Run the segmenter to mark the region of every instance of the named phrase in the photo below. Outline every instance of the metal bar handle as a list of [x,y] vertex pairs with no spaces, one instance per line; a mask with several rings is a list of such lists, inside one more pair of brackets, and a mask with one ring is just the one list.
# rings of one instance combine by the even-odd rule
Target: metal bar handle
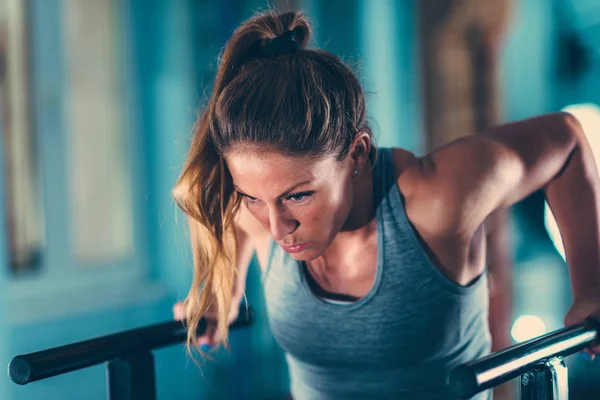
[[[180,321],[171,321],[120,332],[104,336],[27,354],[14,356],[9,365],[9,375],[13,382],[21,385],[99,364],[130,353],[148,350],[148,351],[174,344],[182,343],[187,337],[187,327]],[[242,306],[238,317],[230,326],[230,330],[248,326],[253,322],[254,318],[252,311],[249,306]],[[197,334],[202,335],[206,328],[207,322],[203,317],[198,325]]]
[[590,318],[580,324],[558,330],[516,345],[474,361],[458,366],[450,372],[447,382],[452,391],[463,398],[468,398],[482,391],[502,384],[531,370],[541,363],[555,357],[564,357],[580,351],[600,339],[600,322]]

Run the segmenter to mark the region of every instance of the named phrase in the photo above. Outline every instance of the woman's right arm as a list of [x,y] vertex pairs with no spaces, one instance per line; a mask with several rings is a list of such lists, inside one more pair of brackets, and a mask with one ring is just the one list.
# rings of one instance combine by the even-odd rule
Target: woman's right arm
[[[234,285],[231,311],[229,317],[230,322],[236,319],[239,307],[244,297],[248,269],[253,255],[256,249],[256,241],[264,237],[265,230],[249,212],[242,202],[234,222],[236,238],[236,257],[237,273],[236,280]],[[185,316],[181,300],[175,304],[173,308],[173,312],[175,320],[182,320]],[[192,242],[198,239],[197,221],[190,219],[190,234]]]
[[244,296],[247,274],[252,257],[257,248],[257,240],[261,238],[265,233],[263,228],[247,209],[243,202],[242,202],[235,220],[236,246],[236,251],[237,277],[234,288],[232,307],[237,310]]

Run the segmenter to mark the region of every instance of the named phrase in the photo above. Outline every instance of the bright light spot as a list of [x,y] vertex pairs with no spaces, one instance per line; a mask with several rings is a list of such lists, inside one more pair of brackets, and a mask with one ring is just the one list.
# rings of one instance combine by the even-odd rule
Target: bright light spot
[[546,333],[546,327],[543,321],[540,317],[529,315],[523,315],[518,318],[513,325],[511,330],[511,334],[514,340],[519,343],[533,338],[538,337]]
[[544,220],[545,226],[548,233],[556,249],[563,259],[566,260],[564,248],[561,235],[557,224],[555,220],[551,210],[547,203],[545,201]]
[[578,119],[582,127],[593,152],[597,163],[600,156],[600,109],[597,105],[589,103],[590,104],[582,104],[569,106],[564,108],[563,111],[570,113]]
[[[577,118],[581,124],[594,156],[597,165],[600,165],[600,108],[594,104],[580,104],[566,107],[562,110],[568,112]],[[547,203],[545,203],[544,220],[546,229],[559,254],[565,259],[565,254],[561,236],[557,224],[551,211]]]

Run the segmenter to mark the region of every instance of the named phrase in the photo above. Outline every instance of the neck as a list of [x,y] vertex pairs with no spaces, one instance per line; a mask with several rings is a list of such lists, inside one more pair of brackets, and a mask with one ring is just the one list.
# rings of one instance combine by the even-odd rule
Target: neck
[[371,243],[377,228],[376,219],[376,207],[373,190],[374,182],[372,173],[365,173],[355,182],[353,194],[353,202],[348,216],[342,227],[323,254],[316,259],[306,263],[311,270],[330,274],[340,270],[339,266],[344,266],[341,270],[352,276],[357,274],[364,269],[361,263],[357,264],[347,261],[356,259],[358,255],[356,248],[360,253],[364,253],[367,244]]
[[364,173],[363,177],[358,179],[355,183],[354,188],[352,205],[349,214],[338,235],[344,235],[349,234],[353,236],[360,233],[360,231],[367,227],[371,221],[375,218],[376,207],[374,207],[373,184],[373,178],[372,173]]
[[354,188],[353,205],[346,220],[341,229],[329,246],[324,255],[338,254],[342,254],[350,248],[354,248],[353,243],[365,243],[376,230],[376,223],[375,218],[376,208],[374,204],[373,187],[373,179],[372,174],[365,174],[364,178],[357,181]]

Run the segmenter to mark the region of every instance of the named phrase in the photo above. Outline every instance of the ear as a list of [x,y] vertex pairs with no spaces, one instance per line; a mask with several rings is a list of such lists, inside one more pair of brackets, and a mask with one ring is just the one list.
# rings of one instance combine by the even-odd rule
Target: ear
[[349,154],[351,159],[352,164],[354,169],[360,171],[364,170],[367,167],[369,167],[369,157],[371,150],[372,143],[370,135],[366,132],[359,132],[356,136],[351,146]]

